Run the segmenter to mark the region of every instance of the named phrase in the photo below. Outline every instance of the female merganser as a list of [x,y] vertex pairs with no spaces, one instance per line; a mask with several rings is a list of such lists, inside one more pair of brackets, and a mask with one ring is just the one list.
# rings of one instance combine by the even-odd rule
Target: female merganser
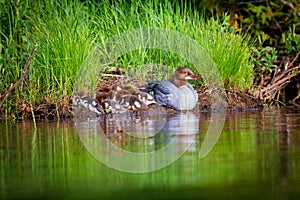
[[192,86],[186,81],[192,79],[203,78],[199,75],[195,75],[191,70],[183,67],[178,67],[173,75],[170,80],[165,80],[157,82],[148,83],[147,91],[153,95],[158,105],[164,106],[178,110],[192,110],[196,105],[198,101],[198,95]]

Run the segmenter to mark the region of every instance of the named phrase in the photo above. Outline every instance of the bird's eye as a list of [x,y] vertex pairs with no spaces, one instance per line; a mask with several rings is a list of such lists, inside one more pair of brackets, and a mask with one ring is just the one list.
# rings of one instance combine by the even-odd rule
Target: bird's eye
[[188,74],[190,73],[185,73],[186,76],[190,75]]

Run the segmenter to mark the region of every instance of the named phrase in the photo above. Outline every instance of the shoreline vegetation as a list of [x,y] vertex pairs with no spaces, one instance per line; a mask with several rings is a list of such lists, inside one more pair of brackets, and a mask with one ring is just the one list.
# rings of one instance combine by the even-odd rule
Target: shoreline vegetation
[[[80,68],[91,50],[111,37],[133,29],[154,27],[174,30],[198,42],[212,59],[220,72],[225,87],[229,110],[258,109],[270,106],[285,106],[291,104],[299,106],[300,94],[300,23],[300,4],[296,1],[273,1],[270,5],[263,1],[258,5],[250,3],[238,5],[237,1],[231,1],[226,7],[223,0],[211,5],[208,1],[191,1],[191,3],[163,1],[123,1],[113,2],[106,0],[99,3],[95,1],[35,1],[31,0],[17,1],[8,0],[0,2],[0,53],[0,119],[23,119],[27,118],[54,119],[72,116],[71,99],[74,84]],[[121,56],[108,66],[120,68],[126,72],[133,69],[138,72],[141,77],[145,76],[141,67],[148,63],[156,63],[167,66],[173,69],[180,65],[194,69],[185,59],[170,52],[154,49],[140,49]],[[209,95],[203,82],[193,83],[199,94],[200,109],[210,109]],[[281,30],[272,35],[276,27]]]

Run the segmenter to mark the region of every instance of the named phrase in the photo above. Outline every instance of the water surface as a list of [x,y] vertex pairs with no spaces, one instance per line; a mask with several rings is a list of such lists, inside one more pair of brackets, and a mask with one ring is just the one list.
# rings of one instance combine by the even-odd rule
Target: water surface
[[[181,150],[192,138],[194,142],[182,156],[170,165],[154,172],[137,174],[122,172],[111,168],[101,163],[85,146],[73,120],[68,120],[57,122],[38,122],[36,130],[31,121],[27,121],[15,123],[5,122],[0,123],[0,199],[21,198],[36,199],[43,198],[59,198],[63,199],[74,198],[95,198],[99,199],[112,198],[130,199],[134,198],[147,199],[172,199],[214,199],[219,198],[242,199],[278,199],[297,198],[300,194],[300,110],[293,108],[292,109],[266,110],[262,112],[252,111],[233,113],[227,114],[223,131],[217,143],[211,152],[203,159],[199,159],[199,150],[204,139],[211,119],[209,113],[202,113],[192,120],[198,119],[197,124],[188,129],[191,134],[182,134],[176,141],[177,146],[169,149],[170,155]],[[163,132],[140,142],[135,135],[127,136],[128,128],[135,134],[155,129],[160,123],[150,124],[154,121],[135,118],[120,121],[122,126],[112,127],[119,121],[113,120],[100,123],[102,133],[96,134],[104,134],[119,147],[128,151],[137,152],[156,151],[169,143],[174,137],[174,131],[185,132],[186,128],[184,124],[177,122],[179,116],[163,118],[170,124],[166,127],[162,126]]]

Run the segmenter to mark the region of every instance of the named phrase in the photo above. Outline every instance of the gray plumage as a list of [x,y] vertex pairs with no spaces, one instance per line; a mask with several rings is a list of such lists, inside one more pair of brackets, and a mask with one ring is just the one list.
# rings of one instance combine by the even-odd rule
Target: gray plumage
[[150,83],[148,86],[150,93],[151,94],[152,94],[159,105],[169,107],[178,110],[192,110],[196,105],[198,101],[198,95],[192,86],[188,83],[186,85],[177,87],[177,86],[170,81],[168,80],[158,82]]
[[170,80],[166,80],[157,82],[148,83],[147,91],[152,95],[153,95],[158,105],[169,107],[178,110],[192,110],[196,105],[198,101],[198,95],[194,89],[186,80],[193,79],[203,78],[200,76],[195,74],[190,70],[186,68],[182,67],[178,67],[173,75]]

